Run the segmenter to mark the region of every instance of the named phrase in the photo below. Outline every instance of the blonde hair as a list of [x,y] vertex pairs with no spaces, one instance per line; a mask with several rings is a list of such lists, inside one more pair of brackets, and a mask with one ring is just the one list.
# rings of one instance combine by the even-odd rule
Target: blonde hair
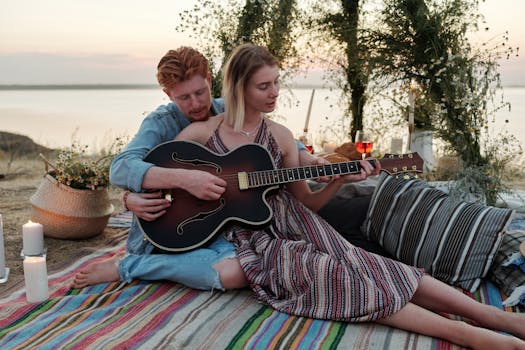
[[157,67],[157,80],[162,87],[169,88],[173,88],[178,83],[191,79],[197,73],[206,79],[209,73],[209,64],[207,59],[198,51],[190,47],[183,46],[175,50],[169,50],[160,60]]
[[227,124],[232,125],[235,131],[241,131],[244,122],[245,112],[244,90],[249,80],[258,69],[266,65],[271,66],[278,65],[278,61],[266,48],[252,44],[244,44],[235,48],[225,66],[222,87],[222,93],[225,104],[225,108],[224,119]]

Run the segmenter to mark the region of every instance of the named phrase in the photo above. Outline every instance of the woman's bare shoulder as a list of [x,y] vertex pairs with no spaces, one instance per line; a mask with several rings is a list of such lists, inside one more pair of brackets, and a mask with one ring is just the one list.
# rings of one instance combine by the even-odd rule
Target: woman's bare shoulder
[[286,126],[268,118],[266,120],[270,129],[270,130],[274,136],[276,136],[286,138],[293,138],[293,134],[292,133]]
[[270,120],[268,125],[271,133],[279,145],[285,159],[292,155],[296,152],[297,148],[292,132],[288,128],[281,124],[274,121]]

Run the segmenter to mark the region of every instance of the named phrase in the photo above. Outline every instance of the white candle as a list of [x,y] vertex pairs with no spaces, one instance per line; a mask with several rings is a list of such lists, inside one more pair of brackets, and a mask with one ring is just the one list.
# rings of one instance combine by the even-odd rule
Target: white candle
[[408,150],[412,149],[412,145],[413,141],[412,138],[412,134],[415,128],[414,116],[415,106],[415,100],[416,88],[417,88],[414,82],[412,81],[410,85],[409,92],[409,97],[408,130]]
[[44,248],[43,227],[40,223],[36,223],[29,221],[23,225],[23,254],[27,256],[36,255],[42,255],[44,252]]
[[2,216],[0,213],[0,279],[6,278],[5,257],[4,241],[3,234],[3,223]]
[[44,256],[25,256],[23,263],[26,291],[26,297],[28,302],[41,302],[47,300],[49,296],[46,260]]
[[400,154],[402,153],[403,143],[403,139],[401,138],[392,138],[391,140],[390,153],[395,154]]
[[414,83],[411,83],[410,85],[409,98],[409,125],[412,126],[414,125],[414,120],[415,100],[415,93],[416,87]]
[[308,131],[309,123],[312,107],[315,91],[315,89],[313,89],[312,92],[308,107],[307,114],[303,131],[305,133],[309,132]]

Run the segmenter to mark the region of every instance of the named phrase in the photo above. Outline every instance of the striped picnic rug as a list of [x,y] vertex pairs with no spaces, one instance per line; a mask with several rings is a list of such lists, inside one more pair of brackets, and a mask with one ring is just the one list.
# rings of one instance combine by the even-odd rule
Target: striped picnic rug
[[[460,349],[447,342],[375,324],[353,324],[316,320],[291,316],[277,312],[257,302],[248,290],[221,292],[205,292],[193,290],[174,283],[162,282],[105,283],[79,290],[70,289],[69,285],[76,271],[86,265],[124,251],[124,239],[114,246],[91,253],[69,264],[49,277],[50,297],[47,301],[39,304],[30,304],[26,302],[23,285],[6,295],[0,294],[0,349],[361,349]],[[483,302],[501,306],[501,295],[492,284],[484,284],[477,293],[468,295]]]

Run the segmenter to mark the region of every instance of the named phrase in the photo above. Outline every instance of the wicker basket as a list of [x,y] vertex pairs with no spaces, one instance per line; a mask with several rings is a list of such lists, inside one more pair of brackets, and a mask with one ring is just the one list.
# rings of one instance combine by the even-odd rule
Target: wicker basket
[[30,199],[32,206],[32,211],[31,220],[42,224],[44,228],[44,235],[50,237],[64,239],[84,239],[100,234],[106,227],[109,217],[113,213],[114,208],[109,199],[108,190],[104,188],[93,190],[87,190],[75,189],[59,183],[53,176],[46,174],[42,180],[36,192]]

